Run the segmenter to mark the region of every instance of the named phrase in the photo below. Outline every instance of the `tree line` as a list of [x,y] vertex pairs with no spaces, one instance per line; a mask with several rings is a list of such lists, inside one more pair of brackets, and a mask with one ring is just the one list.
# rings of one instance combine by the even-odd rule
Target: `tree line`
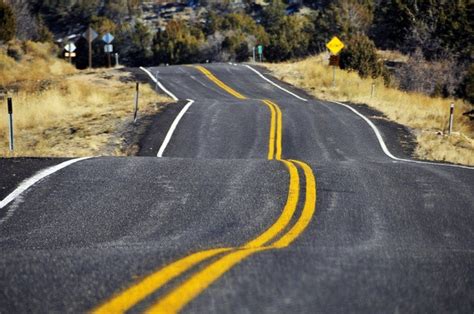
[[[26,3],[36,25],[36,39],[49,40],[45,26],[55,33],[79,25],[90,25],[100,32],[112,32],[116,37],[114,44],[124,63],[130,66],[225,61],[247,61],[252,54],[252,48],[258,45],[264,45],[264,59],[273,62],[296,59],[325,51],[325,43],[336,34],[348,47],[341,53],[341,67],[359,72],[362,77],[384,77],[387,84],[396,80],[402,89],[421,91],[429,94],[446,96],[457,95],[474,102],[473,33],[474,2],[467,0],[446,1],[442,0],[339,0],[333,1],[323,0],[303,1],[311,10],[302,14],[288,14],[288,4],[280,0],[269,0],[267,6],[259,7],[246,0],[246,10],[237,12],[230,11],[228,2],[200,1],[208,9],[204,16],[186,21],[177,19],[170,20],[164,28],[151,29],[139,19],[141,12],[141,0],[135,0],[33,0]],[[377,49],[396,50],[410,56],[409,60],[389,72],[377,55]],[[10,4],[14,14],[20,12],[25,16],[25,8],[18,8],[18,4]],[[0,25],[0,41],[8,28]],[[94,48],[98,54],[102,53],[101,46],[97,42]]]

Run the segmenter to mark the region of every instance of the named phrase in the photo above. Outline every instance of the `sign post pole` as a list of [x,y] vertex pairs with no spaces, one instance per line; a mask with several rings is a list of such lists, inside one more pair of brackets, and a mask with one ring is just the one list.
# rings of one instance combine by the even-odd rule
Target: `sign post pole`
[[89,26],[85,33],[84,32],[83,36],[88,42],[88,50],[89,48],[88,55],[88,64],[89,68],[92,68],[92,42],[97,38],[98,34]]
[[72,58],[76,56],[75,55],[74,51],[77,49],[74,43],[70,42],[63,48],[67,51],[66,53],[66,57],[68,57],[70,65],[71,63],[72,65]]
[[10,151],[13,151],[14,149],[14,142],[13,123],[13,104],[11,96],[10,98],[9,96],[7,100],[9,119],[9,126],[10,144]]
[[453,123],[454,109],[454,103],[451,103],[450,108],[449,126],[448,134],[451,135],[453,127]]
[[134,123],[136,123],[137,119],[138,110],[139,94],[139,82],[137,82],[136,85],[135,103],[134,119]]
[[333,67],[333,87],[336,87],[336,66],[339,66],[339,58],[338,53],[344,48],[344,44],[337,37],[333,37],[326,45],[326,46],[330,51],[333,54],[330,56],[330,60],[329,65]]
[[106,33],[102,38],[102,39],[106,44],[104,48],[106,53],[107,53],[108,65],[109,69],[111,66],[111,54],[113,51],[113,47],[110,43],[114,40],[114,36],[110,33]]

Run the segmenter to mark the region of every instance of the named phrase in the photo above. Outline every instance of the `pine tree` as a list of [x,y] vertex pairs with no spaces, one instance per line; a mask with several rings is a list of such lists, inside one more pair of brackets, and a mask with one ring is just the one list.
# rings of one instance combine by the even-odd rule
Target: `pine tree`
[[11,8],[6,4],[2,2],[0,2],[0,42],[6,42],[14,38],[16,32],[15,21],[15,17],[13,12]]

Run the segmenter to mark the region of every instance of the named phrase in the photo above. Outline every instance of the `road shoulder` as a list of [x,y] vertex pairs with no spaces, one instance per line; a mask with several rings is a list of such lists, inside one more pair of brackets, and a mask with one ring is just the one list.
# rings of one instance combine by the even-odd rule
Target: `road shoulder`
[[8,195],[22,182],[35,174],[41,170],[58,164],[67,160],[67,158],[0,158],[0,167],[2,174],[0,177],[0,200],[4,199]]

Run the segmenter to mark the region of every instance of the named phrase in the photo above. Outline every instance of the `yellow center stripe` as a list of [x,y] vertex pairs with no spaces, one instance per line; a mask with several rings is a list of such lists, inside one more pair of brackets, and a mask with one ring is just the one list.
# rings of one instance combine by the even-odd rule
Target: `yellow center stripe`
[[[305,204],[301,215],[293,227],[277,241],[272,246],[263,246],[231,252],[211,264],[187,280],[149,308],[145,313],[175,313],[179,311],[209,286],[226,272],[244,259],[255,253],[266,250],[284,248],[293,242],[307,227],[315,211],[316,191],[316,185],[312,169],[304,163],[297,161],[293,161],[302,167],[306,178],[306,191]],[[272,239],[268,237],[268,241],[258,244],[262,245]],[[275,226],[275,223],[267,232]],[[286,226],[286,223],[279,226]],[[278,228],[278,232],[282,230]]]
[[297,169],[291,162],[281,160],[287,166],[289,173],[290,177],[290,181],[288,193],[287,201],[282,213],[276,222],[268,229],[262,234],[256,238],[250,241],[243,246],[246,248],[258,247],[266,244],[270,241],[280,232],[285,228],[290,221],[296,209],[299,197],[300,186],[299,181],[299,177]]
[[291,160],[300,166],[303,170],[305,175],[306,181],[306,189],[305,204],[303,208],[301,216],[292,228],[288,232],[272,245],[277,248],[283,248],[288,246],[306,229],[310,222],[315,212],[316,208],[316,202],[317,194],[316,182],[314,174],[311,168],[306,163],[295,160]]
[[263,100],[262,102],[268,106],[270,110],[271,114],[271,123],[269,141],[269,146],[268,159],[271,160],[275,158],[277,160],[281,160],[282,154],[282,123],[283,125],[282,117],[282,113],[278,105],[273,102],[269,100]]
[[[149,308],[146,313],[174,313],[180,310],[226,272],[241,261],[255,253],[267,250],[284,248],[291,244],[308,226],[315,212],[316,198],[316,183],[312,169],[306,164],[300,161],[293,160],[289,161],[281,160],[282,150],[282,112],[277,104],[269,100],[261,100],[269,108],[271,115],[268,158],[279,160],[284,163],[288,170],[290,179],[287,201],[283,210],[276,222],[260,235],[238,248],[222,248],[206,250],[189,255],[174,262],[152,274],[122,292],[94,310],[93,313],[122,313],[128,310],[173,279],[177,277],[198,264],[217,256],[222,255],[217,260],[196,273]],[[288,226],[296,210],[300,194],[300,179],[296,165],[302,168],[306,179],[305,203],[301,214],[295,224],[277,240],[273,240]],[[204,67],[195,66],[211,80],[230,94],[240,99],[246,99],[245,97],[228,86],[218,79]]]
[[230,251],[232,248],[219,248],[198,252],[181,259],[146,277],[145,279],[123,291],[106,303],[93,310],[92,313],[97,314],[122,313],[126,311],[171,280],[202,261],[224,252]]
[[246,97],[233,89],[224,83],[216,77],[208,70],[205,68],[201,66],[195,66],[195,68],[202,72],[205,75],[218,86],[233,96],[239,99],[247,99]]
[[[93,313],[121,313],[126,311],[171,280],[197,264],[205,260],[225,252],[231,251],[231,248],[221,248],[194,253],[179,260],[148,276],[143,280],[123,291],[119,294],[93,311]],[[298,170],[293,164],[287,161],[282,161],[288,168],[290,179],[287,201],[282,213],[275,223],[268,229],[260,235],[242,246],[242,248],[260,250],[259,247],[269,242],[288,225],[296,209],[300,191]]]
[[263,100],[263,103],[267,105],[270,111],[271,115],[270,124],[269,145],[268,153],[268,157],[269,161],[274,159],[275,149],[275,144],[276,136],[275,137],[276,130],[276,118],[275,120],[276,115],[276,111],[273,105],[272,105],[265,100]]

